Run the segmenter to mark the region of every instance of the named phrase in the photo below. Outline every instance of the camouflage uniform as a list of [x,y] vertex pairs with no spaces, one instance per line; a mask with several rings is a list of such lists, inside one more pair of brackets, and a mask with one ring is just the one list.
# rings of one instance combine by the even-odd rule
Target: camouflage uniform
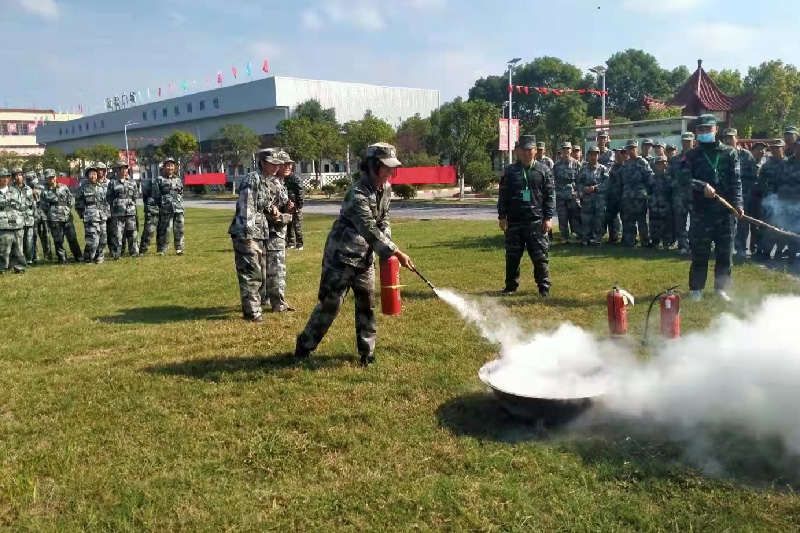
[[543,156],[540,158],[535,158],[535,162],[543,164],[548,167],[549,170],[552,171],[554,166],[554,161],[550,158],[547,156]]
[[627,246],[635,246],[636,241],[637,225],[641,245],[649,243],[649,235],[647,219],[648,190],[652,181],[653,171],[647,160],[641,157],[627,161],[623,166],[621,171],[622,191],[621,201],[623,229],[623,244]]
[[670,161],[667,169],[668,179],[671,185],[672,193],[672,206],[674,221],[674,237],[677,242],[679,251],[688,252],[689,248],[689,242],[687,226],[691,196],[691,175],[683,164],[685,160],[685,153],[674,156]]
[[[375,282],[374,253],[382,259],[387,259],[399,249],[392,241],[389,212],[392,187],[387,183],[379,190],[375,187],[371,173],[366,170],[360,179],[353,184],[343,200],[339,216],[334,223],[328,236],[323,253],[322,271],[318,296],[319,302],[315,307],[304,329],[297,338],[296,355],[301,357],[315,350],[338,314],[347,292],[352,290],[355,302],[355,325],[358,351],[363,365],[372,362],[377,332],[374,288]],[[394,147],[385,143],[368,146],[365,164],[377,160],[390,167],[400,166]]]
[[[674,221],[672,196],[673,190],[667,170],[661,171],[655,169],[651,184],[649,202],[649,217],[651,244],[655,247],[662,243],[666,249],[673,241]],[[666,161],[666,156],[656,157],[656,162]]]
[[553,171],[555,185],[558,220],[559,227],[563,242],[569,242],[571,233],[576,234],[580,239],[581,231],[580,223],[581,211],[580,202],[576,188],[576,180],[582,166],[577,160],[570,158],[565,161],[562,157],[555,165]]
[[269,233],[266,243],[265,257],[266,261],[266,292],[273,312],[282,312],[290,309],[285,300],[286,276],[286,237],[287,227],[292,219],[292,213],[288,211],[289,197],[282,179],[276,176],[268,176],[265,181],[270,191],[271,205],[277,208],[279,212],[277,216],[267,215]]
[[613,150],[607,149],[604,151],[600,152],[600,155],[598,161],[599,164],[604,166],[607,170],[611,168],[615,161],[615,159]]
[[[577,187],[582,199],[582,243],[587,244],[601,244],[606,228],[606,190],[608,186],[608,168],[598,163],[593,169],[588,162],[582,169],[577,180]],[[590,194],[583,191],[588,187],[598,187]]]
[[[25,200],[20,190],[9,184],[0,193],[0,274],[4,273],[11,266],[16,273],[21,273],[25,271],[26,263],[23,251],[24,222]],[[2,169],[2,175],[11,177],[7,170]]]
[[144,208],[144,222],[139,249],[139,254],[145,254],[149,247],[152,236],[157,230],[159,224],[160,212],[160,206],[153,196],[152,190],[156,184],[157,177],[152,177],[142,180],[142,196]]
[[169,248],[168,238],[170,229],[172,227],[175,248],[178,255],[182,254],[185,242],[184,235],[185,218],[182,197],[184,187],[181,177],[175,175],[170,178],[162,177],[157,178],[151,190],[152,197],[151,201],[159,205],[159,217],[157,229],[157,253],[162,254],[167,252]]
[[31,173],[33,176],[29,179],[28,184],[33,190],[36,205],[34,213],[34,223],[35,224],[33,258],[34,262],[38,262],[39,258],[38,253],[37,241],[41,243],[43,255],[47,260],[52,260],[52,249],[51,249],[46,217],[39,206],[40,199],[44,190],[45,184],[37,177],[35,173]]
[[[66,263],[66,253],[64,247],[64,239],[68,242],[72,254],[78,263],[82,260],[82,254],[73,222],[72,208],[76,201],[66,185],[57,184],[53,187],[46,186],[41,195],[39,205],[47,220],[50,231],[53,238],[58,263]],[[46,170],[45,175],[49,175]]]
[[[742,148],[737,148],[740,166],[742,186],[742,193],[745,207],[750,208],[752,204],[751,197],[755,188],[758,177],[758,165],[750,151]],[[745,259],[751,230],[750,224],[744,221],[738,221],[735,243],[735,248],[737,256],[741,259]],[[754,246],[755,242],[751,240],[751,248]]]
[[[780,174],[780,181],[776,184],[777,206],[777,211],[775,219],[782,228],[796,233],[800,232],[800,157],[797,153],[792,157],[784,161],[783,170]],[[786,239],[778,246],[782,247],[784,243],[789,261],[796,261],[798,252],[800,252],[800,244],[794,239]]]
[[643,148],[642,153],[640,157],[645,160],[646,160],[652,170],[654,170],[655,161],[655,157],[651,152],[644,156],[644,146],[647,145],[653,146],[653,142],[652,139],[644,139],[641,144]]
[[128,176],[125,180],[117,179],[111,181],[107,190],[107,203],[111,212],[111,230],[114,237],[109,239],[113,259],[118,259],[124,252],[127,244],[129,254],[135,257],[139,255],[138,244],[138,238],[136,222],[136,200],[138,196],[138,186]]
[[16,187],[23,199],[23,219],[24,224],[23,237],[23,251],[26,262],[29,265],[33,264],[37,258],[36,255],[36,230],[35,226],[36,222],[36,196],[33,189],[25,183],[20,187]]
[[93,183],[87,180],[80,188],[75,198],[75,208],[80,218],[83,219],[85,236],[84,261],[88,264],[92,262],[104,263],[104,250],[106,239],[105,234],[107,229],[106,202],[107,188],[97,182]]
[[244,319],[257,320],[261,317],[262,307],[267,301],[266,282],[266,242],[269,232],[266,214],[272,203],[270,189],[259,172],[250,172],[240,184],[235,216],[228,231],[231,236]]
[[285,180],[285,186],[287,190],[289,198],[294,204],[294,209],[292,221],[288,227],[287,236],[287,246],[300,249],[304,247],[303,228],[303,218],[302,209],[304,204],[305,190],[299,179],[295,174],[291,174]]
[[[770,157],[762,166],[758,180],[758,187],[763,196],[762,205],[762,211],[764,220],[774,225],[782,225],[778,200],[778,185],[784,181],[783,173],[785,173],[787,160]],[[778,245],[775,254],[775,259],[781,259],[784,245],[783,241],[778,239],[774,233],[769,231],[762,231],[758,245],[759,255],[763,258],[769,258],[774,248]],[[779,145],[783,147],[783,141],[779,140]]]
[[[712,242],[715,247],[715,290],[724,291],[730,286],[735,224],[735,217],[717,200],[704,198],[703,188],[707,182],[711,186],[734,207],[743,208],[741,182],[737,150],[716,141],[712,143],[701,143],[686,153],[682,165],[692,177],[692,214],[690,226],[692,262],[690,269],[689,284],[691,290],[700,291],[705,288]],[[716,121],[712,116],[707,116],[709,121]],[[699,118],[698,122],[703,121],[705,116]]]
[[622,180],[621,173],[623,164],[615,162],[609,169],[608,174],[608,180],[606,188],[606,225],[609,235],[609,243],[618,243],[622,231],[621,212]]

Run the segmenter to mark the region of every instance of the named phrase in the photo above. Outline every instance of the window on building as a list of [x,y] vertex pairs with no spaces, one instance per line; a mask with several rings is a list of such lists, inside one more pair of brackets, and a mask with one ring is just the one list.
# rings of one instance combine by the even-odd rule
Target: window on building
[[88,121],[85,125],[85,130],[88,132],[90,128],[89,126],[89,122]]
[[62,135],[62,128],[59,128],[59,135]]
[[147,113],[146,111],[142,113],[142,117],[143,121],[147,121]]
[[75,134],[75,126],[73,123],[72,128],[72,134]]
[[157,111],[158,110],[154,109],[152,111],[153,120],[156,120],[157,118]]
[[187,104],[187,113],[189,113],[191,114],[193,110],[191,101],[188,103]]
[[81,132],[82,132],[82,125],[80,124],[78,124],[78,131]]
[[97,128],[97,121],[95,121],[97,120],[93,121],[93,129],[96,130]]
[[176,115],[176,116],[180,114],[180,107],[176,105],[175,107],[174,105],[174,115]]
[[168,116],[168,111],[166,107],[162,109],[162,117],[165,118]]
[[101,120],[101,127],[103,130],[105,126],[104,125],[104,120]]
[[215,109],[218,109],[219,107],[219,100],[218,98],[214,98],[212,102]]
[[205,101],[203,100],[202,99],[199,103],[199,109],[200,111],[204,111],[205,109]]

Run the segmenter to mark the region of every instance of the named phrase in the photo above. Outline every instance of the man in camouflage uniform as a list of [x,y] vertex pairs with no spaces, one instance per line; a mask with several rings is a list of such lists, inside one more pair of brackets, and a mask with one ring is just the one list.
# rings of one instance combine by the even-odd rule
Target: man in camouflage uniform
[[674,145],[670,144],[666,146],[665,151],[665,155],[667,159],[668,163],[676,154],[677,156],[677,147]]
[[294,204],[293,218],[287,229],[287,238],[286,240],[287,248],[294,248],[300,251],[304,250],[303,225],[303,218],[302,209],[304,204],[305,194],[305,190],[299,178],[292,171],[294,162],[287,153],[281,169],[281,171],[285,177],[284,182],[289,198]]
[[[11,185],[11,173],[6,169],[0,169],[0,274],[5,273],[11,266],[15,273],[23,273],[26,267],[26,263],[23,251],[24,220],[25,201],[20,191]],[[14,168],[14,174],[17,175],[17,170],[22,171]]]
[[43,255],[47,260],[52,260],[52,249],[51,249],[46,217],[39,207],[41,196],[45,185],[43,175],[41,179],[35,172],[31,171],[26,174],[28,185],[33,191],[36,204],[34,214],[34,224],[35,228],[34,235],[34,242],[33,259],[36,264],[39,260],[37,241],[41,243]]
[[272,204],[271,190],[265,178],[276,173],[280,162],[273,149],[259,151],[258,158],[259,172],[252,172],[246,176],[240,185],[235,215],[228,231],[231,236],[234,252],[235,264],[240,292],[242,310],[244,319],[255,322],[263,322],[262,306],[267,304],[266,263],[266,244],[269,234],[267,214],[270,210],[277,210]]
[[[717,124],[715,115],[701,115],[697,120],[697,134],[698,146],[686,153],[681,164],[692,176],[692,210],[691,225],[692,259],[689,278],[692,300],[699,301],[702,297],[702,292],[705,287],[708,274],[708,266],[712,244],[715,248],[715,291],[722,300],[730,301],[727,291],[731,283],[731,270],[736,219],[744,213],[738,155],[736,150],[716,140]],[[736,208],[738,214],[735,218],[715,197],[715,192]]]
[[270,190],[271,208],[267,214],[269,234],[266,243],[265,259],[266,263],[266,293],[273,312],[277,313],[282,312],[294,311],[285,300],[286,276],[286,237],[287,227],[293,216],[294,205],[289,198],[284,182],[284,176],[281,170],[286,159],[289,159],[289,154],[278,149],[273,155],[279,166],[273,175],[265,176],[266,184]]
[[45,169],[46,186],[40,196],[39,206],[47,221],[50,232],[53,238],[56,255],[59,264],[66,264],[66,253],[64,247],[64,240],[66,239],[76,262],[81,262],[83,255],[77,237],[73,221],[72,209],[75,203],[73,196],[66,185],[58,184],[56,180],[56,172],[52,169]]
[[570,156],[572,146],[570,142],[564,142],[561,147],[561,158],[555,163],[553,171],[555,183],[557,209],[559,229],[561,234],[562,242],[566,244],[570,242],[570,235],[575,234],[579,239],[581,234],[580,222],[581,208],[576,187],[576,180],[581,167],[580,163]]
[[[157,176],[152,176],[142,180],[142,197],[144,208],[144,222],[139,249],[140,255],[144,255],[147,251],[153,234],[157,232],[160,216],[160,207],[152,193],[153,189],[156,185],[158,178]],[[159,174],[164,170],[159,168]]]
[[613,149],[615,159],[608,172],[608,183],[606,189],[606,225],[609,235],[609,244],[617,244],[620,240],[620,236],[622,231],[621,212],[622,181],[621,174],[622,169],[627,157],[624,149]]
[[584,167],[585,162],[582,157],[582,151],[580,147],[578,146],[573,146],[571,154],[571,156],[574,160],[578,161],[582,169],[583,165]]
[[[765,143],[759,141],[752,145],[751,153],[756,164],[757,172],[757,178],[755,183],[752,188],[749,199],[745,197],[745,212],[752,217],[761,220],[763,216],[762,211],[762,203],[764,196],[759,178],[763,164],[766,162],[765,153],[767,146]],[[754,260],[758,258],[758,247],[761,240],[761,229],[755,225],[751,225],[750,230],[750,244],[751,256]]]
[[[782,213],[781,219],[785,221],[785,229],[796,233],[800,232],[800,144],[797,138],[794,145],[794,156],[786,160],[781,180],[777,188],[777,194]],[[793,263],[797,261],[797,256],[800,251],[800,243],[794,239],[786,239],[788,262]]]
[[597,135],[597,144],[599,151],[598,163],[603,166],[609,171],[615,161],[614,151],[608,148],[609,137],[608,133],[602,132]]
[[184,252],[184,243],[185,216],[182,198],[184,187],[182,178],[176,174],[178,165],[173,157],[167,157],[164,162],[164,176],[157,179],[151,189],[152,199],[159,207],[159,219],[157,229],[157,255],[163,255],[170,249],[168,240],[170,228],[172,228],[176,254],[181,256]]
[[[654,160],[660,156],[666,157],[666,144],[662,141],[656,141],[653,146]],[[655,161],[654,164],[655,166]]]
[[128,176],[129,168],[127,162],[121,161],[116,164],[117,178],[111,181],[107,190],[107,203],[111,212],[111,228],[114,238],[110,238],[112,259],[118,260],[124,252],[127,244],[129,254],[134,257],[139,257],[136,218],[136,201],[138,197],[138,188],[135,182]]
[[[745,208],[751,204],[750,198],[758,178],[758,167],[753,156],[748,150],[738,147],[738,131],[734,128],[727,128],[723,133],[721,139],[724,144],[733,148],[737,151],[740,167],[740,176],[742,183],[742,194]],[[747,245],[750,234],[750,224],[744,221],[740,220],[737,225],[737,229],[735,241],[736,258],[737,262],[744,262],[747,257]]]
[[587,245],[600,245],[606,230],[606,211],[605,198],[608,185],[608,169],[599,163],[600,151],[599,147],[590,147],[587,154],[588,160],[581,170],[577,180],[577,188],[580,193],[582,201],[582,244]]
[[22,169],[15,169],[12,175],[13,181],[12,186],[18,190],[23,202],[22,210],[23,214],[23,231],[22,244],[23,252],[27,265],[33,265],[36,248],[35,250],[35,230],[36,200],[33,190],[27,184]]
[[548,298],[550,289],[548,247],[549,249],[548,233],[552,227],[552,219],[555,214],[555,186],[552,173],[546,164],[535,161],[533,151],[535,144],[535,137],[530,135],[522,135],[516,149],[517,161],[507,167],[501,179],[498,201],[498,216],[500,228],[505,233],[506,273],[504,295],[511,295],[517,290],[520,280],[520,262],[526,248],[533,265],[534,280],[537,284],[540,295]]
[[623,228],[623,245],[630,247],[635,246],[636,240],[637,226],[641,245],[645,246],[649,244],[649,235],[647,219],[648,191],[652,182],[653,170],[646,159],[638,155],[638,142],[630,139],[626,144],[628,160],[623,166],[621,172],[622,180],[622,194],[621,201]]
[[655,156],[651,153],[653,146],[653,140],[648,138],[643,140],[641,144],[642,154],[641,152],[641,157],[646,160],[652,169],[653,169],[655,161]]
[[80,187],[75,199],[75,208],[79,216],[83,220],[85,236],[84,261],[86,265],[95,262],[101,265],[104,261],[104,249],[106,240],[105,235],[107,227],[106,220],[106,200],[107,188],[99,183],[98,170],[92,165],[88,165],[85,172],[86,180]]
[[787,159],[795,155],[797,152],[795,148],[799,130],[797,126],[787,126],[784,131],[785,155]]
[[[772,157],[767,160],[760,169],[757,188],[763,197],[762,204],[762,210],[764,221],[780,226],[784,221],[780,220],[780,207],[777,194],[779,185],[782,181],[786,166],[785,149],[785,141],[781,139],[775,139],[769,144]],[[767,231],[762,231],[758,245],[757,260],[770,260],[773,248],[777,247],[775,254],[775,260],[782,258],[784,245],[783,240],[779,240],[774,233]]]
[[414,269],[413,261],[391,241],[389,211],[391,188],[388,181],[400,164],[396,157],[396,149],[384,142],[368,146],[365,160],[361,163],[362,177],[350,188],[343,201],[340,213],[328,236],[323,254],[323,263],[317,304],[303,331],[297,338],[295,357],[306,360],[319,344],[337,315],[348,291],[352,290],[355,302],[355,319],[357,343],[361,364],[365,366],[373,363],[377,329],[374,289],[375,281],[374,258],[375,252],[383,260],[395,255],[402,267]]
[[650,190],[649,205],[649,215],[651,246],[655,248],[661,244],[667,250],[673,241],[674,221],[672,199],[672,185],[666,171],[667,167],[667,159],[665,155],[656,155],[655,160],[655,168]]
[[668,169],[668,177],[672,187],[673,214],[675,222],[674,236],[677,241],[679,255],[688,255],[690,246],[687,227],[691,201],[691,175],[683,164],[686,155],[695,145],[695,135],[691,132],[687,132],[682,135],[682,152],[670,159]]
[[536,162],[545,164],[548,168],[548,169],[552,171],[554,166],[554,161],[545,154],[546,146],[545,142],[540,141],[536,145],[536,151],[535,160]]

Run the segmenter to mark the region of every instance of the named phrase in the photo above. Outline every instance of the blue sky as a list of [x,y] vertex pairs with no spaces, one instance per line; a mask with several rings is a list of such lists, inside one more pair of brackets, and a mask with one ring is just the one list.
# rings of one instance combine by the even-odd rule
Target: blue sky
[[172,86],[179,92],[181,80],[196,81],[198,90],[221,69],[227,83],[233,82],[230,68],[237,65],[241,82],[247,61],[253,62],[254,78],[265,76],[260,70],[263,59],[270,60],[270,74],[440,89],[443,102],[466,93],[476,78],[502,72],[506,60],[518,56],[526,60],[552,54],[585,69],[600,63],[617,51],[633,47],[653,53],[665,69],[684,64],[693,70],[700,57],[707,69],[737,68],[741,70],[774,58],[800,66],[797,26],[800,16],[799,0],[775,0],[758,8],[746,0],[565,0],[553,1],[417,0],[0,0],[0,106],[66,109],[78,104],[95,108],[104,97],[131,90]]

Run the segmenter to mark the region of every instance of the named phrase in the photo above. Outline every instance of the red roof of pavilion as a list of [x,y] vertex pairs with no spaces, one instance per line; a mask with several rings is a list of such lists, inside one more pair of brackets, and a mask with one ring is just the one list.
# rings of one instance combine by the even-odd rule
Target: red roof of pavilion
[[736,111],[747,108],[752,102],[754,94],[750,93],[744,95],[731,97],[723,93],[715,83],[702,68],[702,60],[698,60],[698,68],[668,105],[685,107],[690,106],[695,102],[699,102],[704,109],[711,111]]

